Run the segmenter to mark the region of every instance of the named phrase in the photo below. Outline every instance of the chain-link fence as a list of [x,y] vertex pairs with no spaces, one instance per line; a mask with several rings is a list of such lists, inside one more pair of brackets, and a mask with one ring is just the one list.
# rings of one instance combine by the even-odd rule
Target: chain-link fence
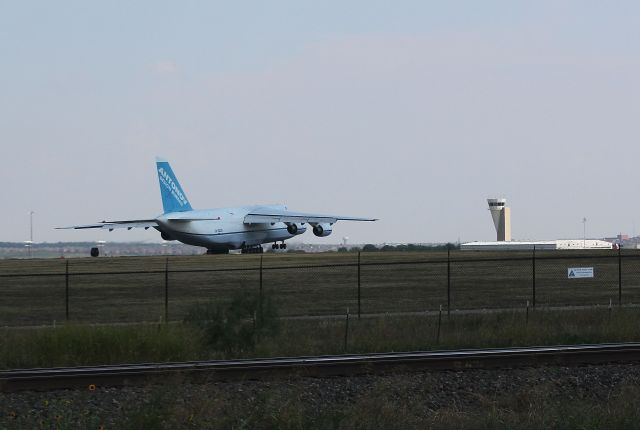
[[0,325],[10,326],[50,324],[63,321],[86,323],[116,323],[181,320],[195,303],[231,301],[238,294],[268,294],[283,317],[344,315],[348,310],[353,315],[434,311],[441,306],[445,310],[525,307],[527,302],[532,306],[618,305],[640,303],[640,251],[632,250],[593,251],[489,253],[454,251],[442,253],[349,253],[257,255],[218,257],[156,257],[60,260],[17,260],[0,262]]

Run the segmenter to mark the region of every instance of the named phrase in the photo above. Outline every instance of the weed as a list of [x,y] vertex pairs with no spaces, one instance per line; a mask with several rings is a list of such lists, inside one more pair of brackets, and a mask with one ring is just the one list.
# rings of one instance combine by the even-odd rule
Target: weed
[[188,312],[185,318],[185,323],[196,327],[201,330],[204,340],[212,349],[222,351],[228,354],[240,354],[244,352],[253,350],[259,340],[275,335],[279,327],[279,322],[273,301],[267,296],[263,297],[255,293],[236,294],[229,304],[216,303],[196,304]]
[[[343,320],[279,320],[272,302],[267,297],[263,303],[263,313],[261,318],[255,297],[239,297],[228,305],[210,304],[193,307],[187,323],[167,324],[159,328],[155,325],[101,326],[66,325],[55,328],[25,329],[0,328],[0,368],[52,367],[137,362],[182,361],[216,358],[236,358],[338,354],[343,352],[345,327]],[[522,312],[485,313],[474,315],[454,314],[449,318],[443,318],[439,343],[436,343],[437,316],[419,316],[363,318],[350,320],[349,351],[355,353],[420,350],[473,348],[639,341],[640,314],[637,309],[622,309],[613,311],[610,321],[606,310],[574,310],[552,311],[537,310],[531,313],[527,324]]]

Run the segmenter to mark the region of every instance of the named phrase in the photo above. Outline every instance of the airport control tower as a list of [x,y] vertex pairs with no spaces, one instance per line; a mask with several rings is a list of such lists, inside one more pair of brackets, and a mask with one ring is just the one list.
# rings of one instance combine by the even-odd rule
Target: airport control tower
[[497,234],[497,241],[511,241],[510,208],[506,207],[506,198],[490,198],[487,199],[496,230]]

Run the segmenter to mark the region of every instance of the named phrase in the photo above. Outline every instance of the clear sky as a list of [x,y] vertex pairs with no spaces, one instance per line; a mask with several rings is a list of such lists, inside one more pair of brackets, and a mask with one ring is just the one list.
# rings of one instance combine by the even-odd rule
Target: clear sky
[[34,211],[35,241],[111,240],[161,240],[156,231],[59,231],[53,227],[112,219],[149,218],[162,212],[153,157],[168,157],[195,209],[263,203],[286,203],[291,210],[380,217],[376,224],[339,223],[330,238],[302,237],[308,242],[335,243],[347,235],[352,243],[469,241],[496,238],[485,198],[505,196],[512,209],[513,236],[517,239],[582,238],[584,216],[589,237],[640,232],[639,166],[640,90],[640,1],[304,1],[234,2],[92,1],[0,1],[0,134],[2,191],[0,241],[23,241],[29,237],[29,211]]

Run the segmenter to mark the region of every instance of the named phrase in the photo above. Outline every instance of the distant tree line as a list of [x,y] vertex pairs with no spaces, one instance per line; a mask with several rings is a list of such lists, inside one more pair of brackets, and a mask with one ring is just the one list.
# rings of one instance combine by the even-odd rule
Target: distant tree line
[[[95,241],[93,242],[41,242],[33,243],[32,247],[48,248],[49,247],[68,247],[91,246],[95,246]],[[25,243],[23,242],[0,242],[0,248],[19,248],[24,247]]]
[[347,248],[343,247],[339,248],[338,252],[358,251],[367,252],[379,252],[418,251],[437,251],[456,250],[460,249],[460,244],[447,243],[445,244],[422,245],[416,244],[411,244],[389,245],[377,246],[373,244],[365,244],[362,248],[356,247]]

